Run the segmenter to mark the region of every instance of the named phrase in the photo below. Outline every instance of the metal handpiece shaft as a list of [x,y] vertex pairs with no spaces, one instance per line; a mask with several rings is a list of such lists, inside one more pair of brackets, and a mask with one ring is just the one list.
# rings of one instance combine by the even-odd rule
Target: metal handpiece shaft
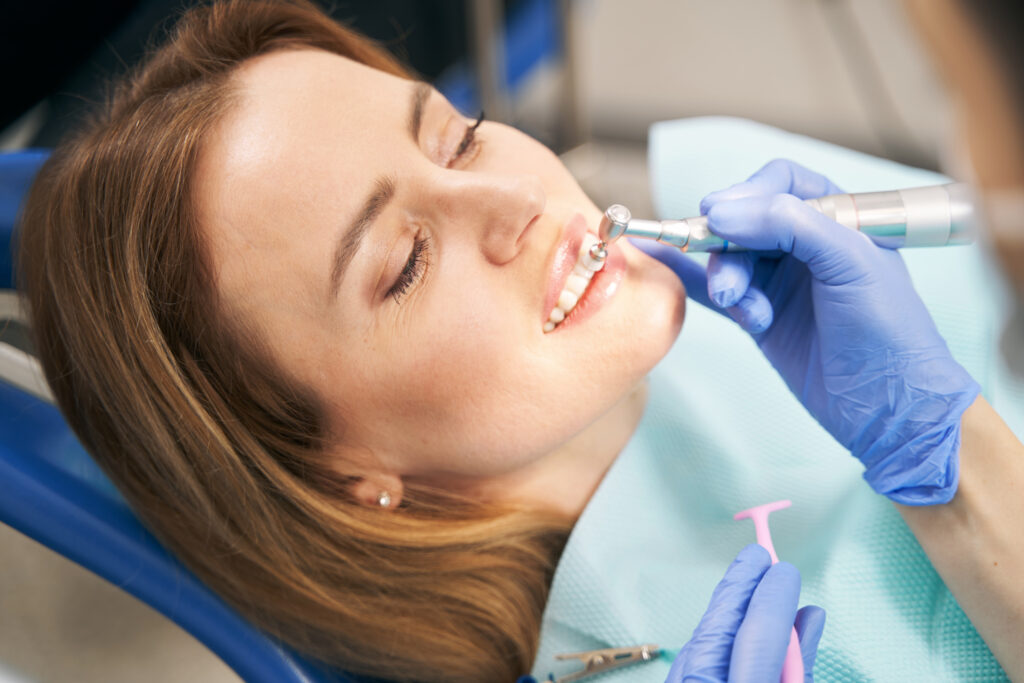
[[[833,195],[805,200],[808,205],[846,227],[863,232],[879,245],[888,248],[952,245],[970,243],[973,239],[975,224],[974,205],[968,185],[961,183],[881,192]],[[606,212],[599,229],[601,239],[609,243],[622,236],[655,240],[691,252],[746,251],[743,247],[725,241],[712,233],[708,228],[706,216],[664,221],[632,219],[626,207],[614,204]]]

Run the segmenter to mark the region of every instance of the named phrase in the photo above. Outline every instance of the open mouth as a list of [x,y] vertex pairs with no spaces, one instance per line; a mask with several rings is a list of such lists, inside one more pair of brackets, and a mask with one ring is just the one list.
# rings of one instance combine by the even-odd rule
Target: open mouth
[[576,262],[568,276],[543,326],[543,332],[548,333],[558,327],[574,309],[584,296],[593,279],[595,273],[602,269],[604,265],[604,261],[595,260],[590,254],[591,247],[599,243],[599,238],[589,233],[585,233],[580,246]]

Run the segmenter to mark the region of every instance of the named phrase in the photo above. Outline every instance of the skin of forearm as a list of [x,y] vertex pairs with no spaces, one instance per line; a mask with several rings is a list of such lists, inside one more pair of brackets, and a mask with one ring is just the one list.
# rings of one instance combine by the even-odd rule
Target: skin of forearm
[[1015,682],[1024,680],[1024,566],[1024,447],[990,405],[980,396],[964,414],[961,422],[960,479],[957,493],[951,502],[943,505],[915,507],[896,505],[903,517],[946,584],[1006,672]]

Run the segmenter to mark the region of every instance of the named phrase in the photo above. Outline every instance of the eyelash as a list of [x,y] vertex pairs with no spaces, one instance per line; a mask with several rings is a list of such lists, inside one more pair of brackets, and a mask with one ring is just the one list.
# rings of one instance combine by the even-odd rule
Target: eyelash
[[395,282],[386,294],[392,297],[397,304],[409,288],[413,284],[421,277],[425,264],[424,254],[427,250],[430,238],[417,236],[414,241],[408,260]]
[[476,138],[476,132],[485,119],[485,115],[482,110],[474,123],[467,130],[464,136],[448,163],[449,166],[469,152],[473,151],[478,146],[479,142]]
[[[397,302],[421,276],[425,265],[424,257],[429,243],[429,238],[416,236],[413,246],[406,264],[387,294]],[[476,132],[485,119],[484,111],[481,111],[477,119],[467,130],[463,138],[449,161],[450,165],[468,153],[473,151],[480,144],[476,137]]]

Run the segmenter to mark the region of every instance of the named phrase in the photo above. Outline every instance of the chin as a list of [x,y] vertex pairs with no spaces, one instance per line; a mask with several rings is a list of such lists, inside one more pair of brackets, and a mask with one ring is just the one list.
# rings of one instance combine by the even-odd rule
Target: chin
[[642,304],[640,308],[644,313],[642,328],[651,339],[661,341],[662,347],[655,363],[667,353],[679,335],[685,317],[687,297],[685,287],[672,270],[654,258],[629,245],[627,256],[634,281]]
[[607,343],[605,353],[615,357],[611,361],[617,371],[616,385],[629,390],[646,376],[669,352],[680,333],[686,311],[686,294],[683,285],[669,268],[632,247],[627,257],[629,269],[625,282],[629,285],[618,293],[624,295],[619,303],[621,315],[612,325],[613,332],[602,330],[602,335],[612,334],[615,340]]

